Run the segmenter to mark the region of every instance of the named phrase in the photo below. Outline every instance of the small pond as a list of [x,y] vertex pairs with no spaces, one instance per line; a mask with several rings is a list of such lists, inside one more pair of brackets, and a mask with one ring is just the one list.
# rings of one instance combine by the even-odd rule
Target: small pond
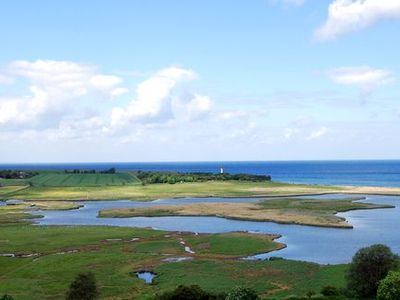
[[154,277],[156,277],[156,274],[152,272],[148,271],[140,271],[136,273],[138,278],[143,280],[146,282],[144,283],[151,284],[153,281]]

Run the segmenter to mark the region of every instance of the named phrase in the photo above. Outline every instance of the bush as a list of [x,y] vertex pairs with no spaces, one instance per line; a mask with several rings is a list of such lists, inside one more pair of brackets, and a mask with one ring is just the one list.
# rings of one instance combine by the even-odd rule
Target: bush
[[226,298],[226,300],[255,300],[259,299],[259,298],[256,292],[253,290],[249,288],[241,287],[235,287],[229,292]]
[[379,281],[386,277],[389,271],[397,267],[398,256],[394,255],[388,246],[377,244],[359,250],[354,256],[350,265],[347,277],[348,285],[348,289],[353,292],[358,296],[362,298],[372,297],[376,295]]
[[6,294],[4,295],[0,298],[0,300],[13,300],[15,299],[11,296]]
[[86,273],[82,273],[78,274],[74,281],[71,283],[68,291],[66,297],[67,300],[91,300],[98,299],[99,295],[94,274],[90,272]]
[[396,272],[392,271],[388,273],[388,274],[379,284],[377,295],[377,299],[380,300],[385,300],[400,299],[400,272]]
[[197,285],[186,286],[180,285],[175,290],[166,292],[161,295],[156,296],[156,299],[161,300],[221,300],[225,299],[225,295],[217,295],[211,294],[203,290]]
[[339,294],[339,292],[336,287],[332,286],[326,286],[322,288],[321,293],[324,296],[335,296]]

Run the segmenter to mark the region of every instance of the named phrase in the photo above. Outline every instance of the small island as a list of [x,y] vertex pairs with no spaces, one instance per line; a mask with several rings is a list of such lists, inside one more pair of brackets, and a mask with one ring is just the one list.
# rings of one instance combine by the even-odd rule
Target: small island
[[385,205],[370,204],[356,201],[366,199],[363,197],[357,197],[353,198],[333,199],[316,200],[314,199],[294,198],[268,199],[253,203],[201,203],[181,205],[165,205],[148,207],[130,208],[106,209],[99,212],[99,217],[139,217],[182,216],[212,216],[230,219],[257,221],[268,221],[277,223],[306,225],[323,227],[352,228],[352,225],[348,223],[345,219],[335,215],[339,212],[361,209],[393,208],[393,206]]

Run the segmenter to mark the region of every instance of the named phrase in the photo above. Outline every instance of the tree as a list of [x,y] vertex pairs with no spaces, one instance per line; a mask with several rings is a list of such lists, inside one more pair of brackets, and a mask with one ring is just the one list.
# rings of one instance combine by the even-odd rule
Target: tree
[[379,284],[377,295],[377,299],[380,300],[385,300],[400,299],[400,272],[398,272],[390,271],[388,274]]
[[253,290],[249,288],[241,287],[240,286],[232,289],[228,294],[226,298],[226,300],[255,300],[259,299],[259,298],[256,292]]
[[397,266],[398,258],[395,254],[394,255],[388,246],[377,244],[359,250],[354,256],[350,265],[347,276],[348,285],[348,289],[360,297],[368,297],[375,296],[378,288],[379,281],[386,277],[389,271],[393,269]]
[[93,300],[98,298],[99,294],[94,274],[90,272],[86,273],[82,273],[78,274],[74,281],[71,283],[68,291],[66,297],[67,300]]

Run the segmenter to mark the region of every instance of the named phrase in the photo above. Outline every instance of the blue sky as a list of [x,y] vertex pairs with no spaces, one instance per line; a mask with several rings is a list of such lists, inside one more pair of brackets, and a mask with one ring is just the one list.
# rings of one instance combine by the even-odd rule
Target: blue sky
[[152,161],[352,159],[399,159],[400,112],[398,75],[400,71],[400,0],[287,0],[217,1],[21,1],[2,2],[0,13],[0,162]]

